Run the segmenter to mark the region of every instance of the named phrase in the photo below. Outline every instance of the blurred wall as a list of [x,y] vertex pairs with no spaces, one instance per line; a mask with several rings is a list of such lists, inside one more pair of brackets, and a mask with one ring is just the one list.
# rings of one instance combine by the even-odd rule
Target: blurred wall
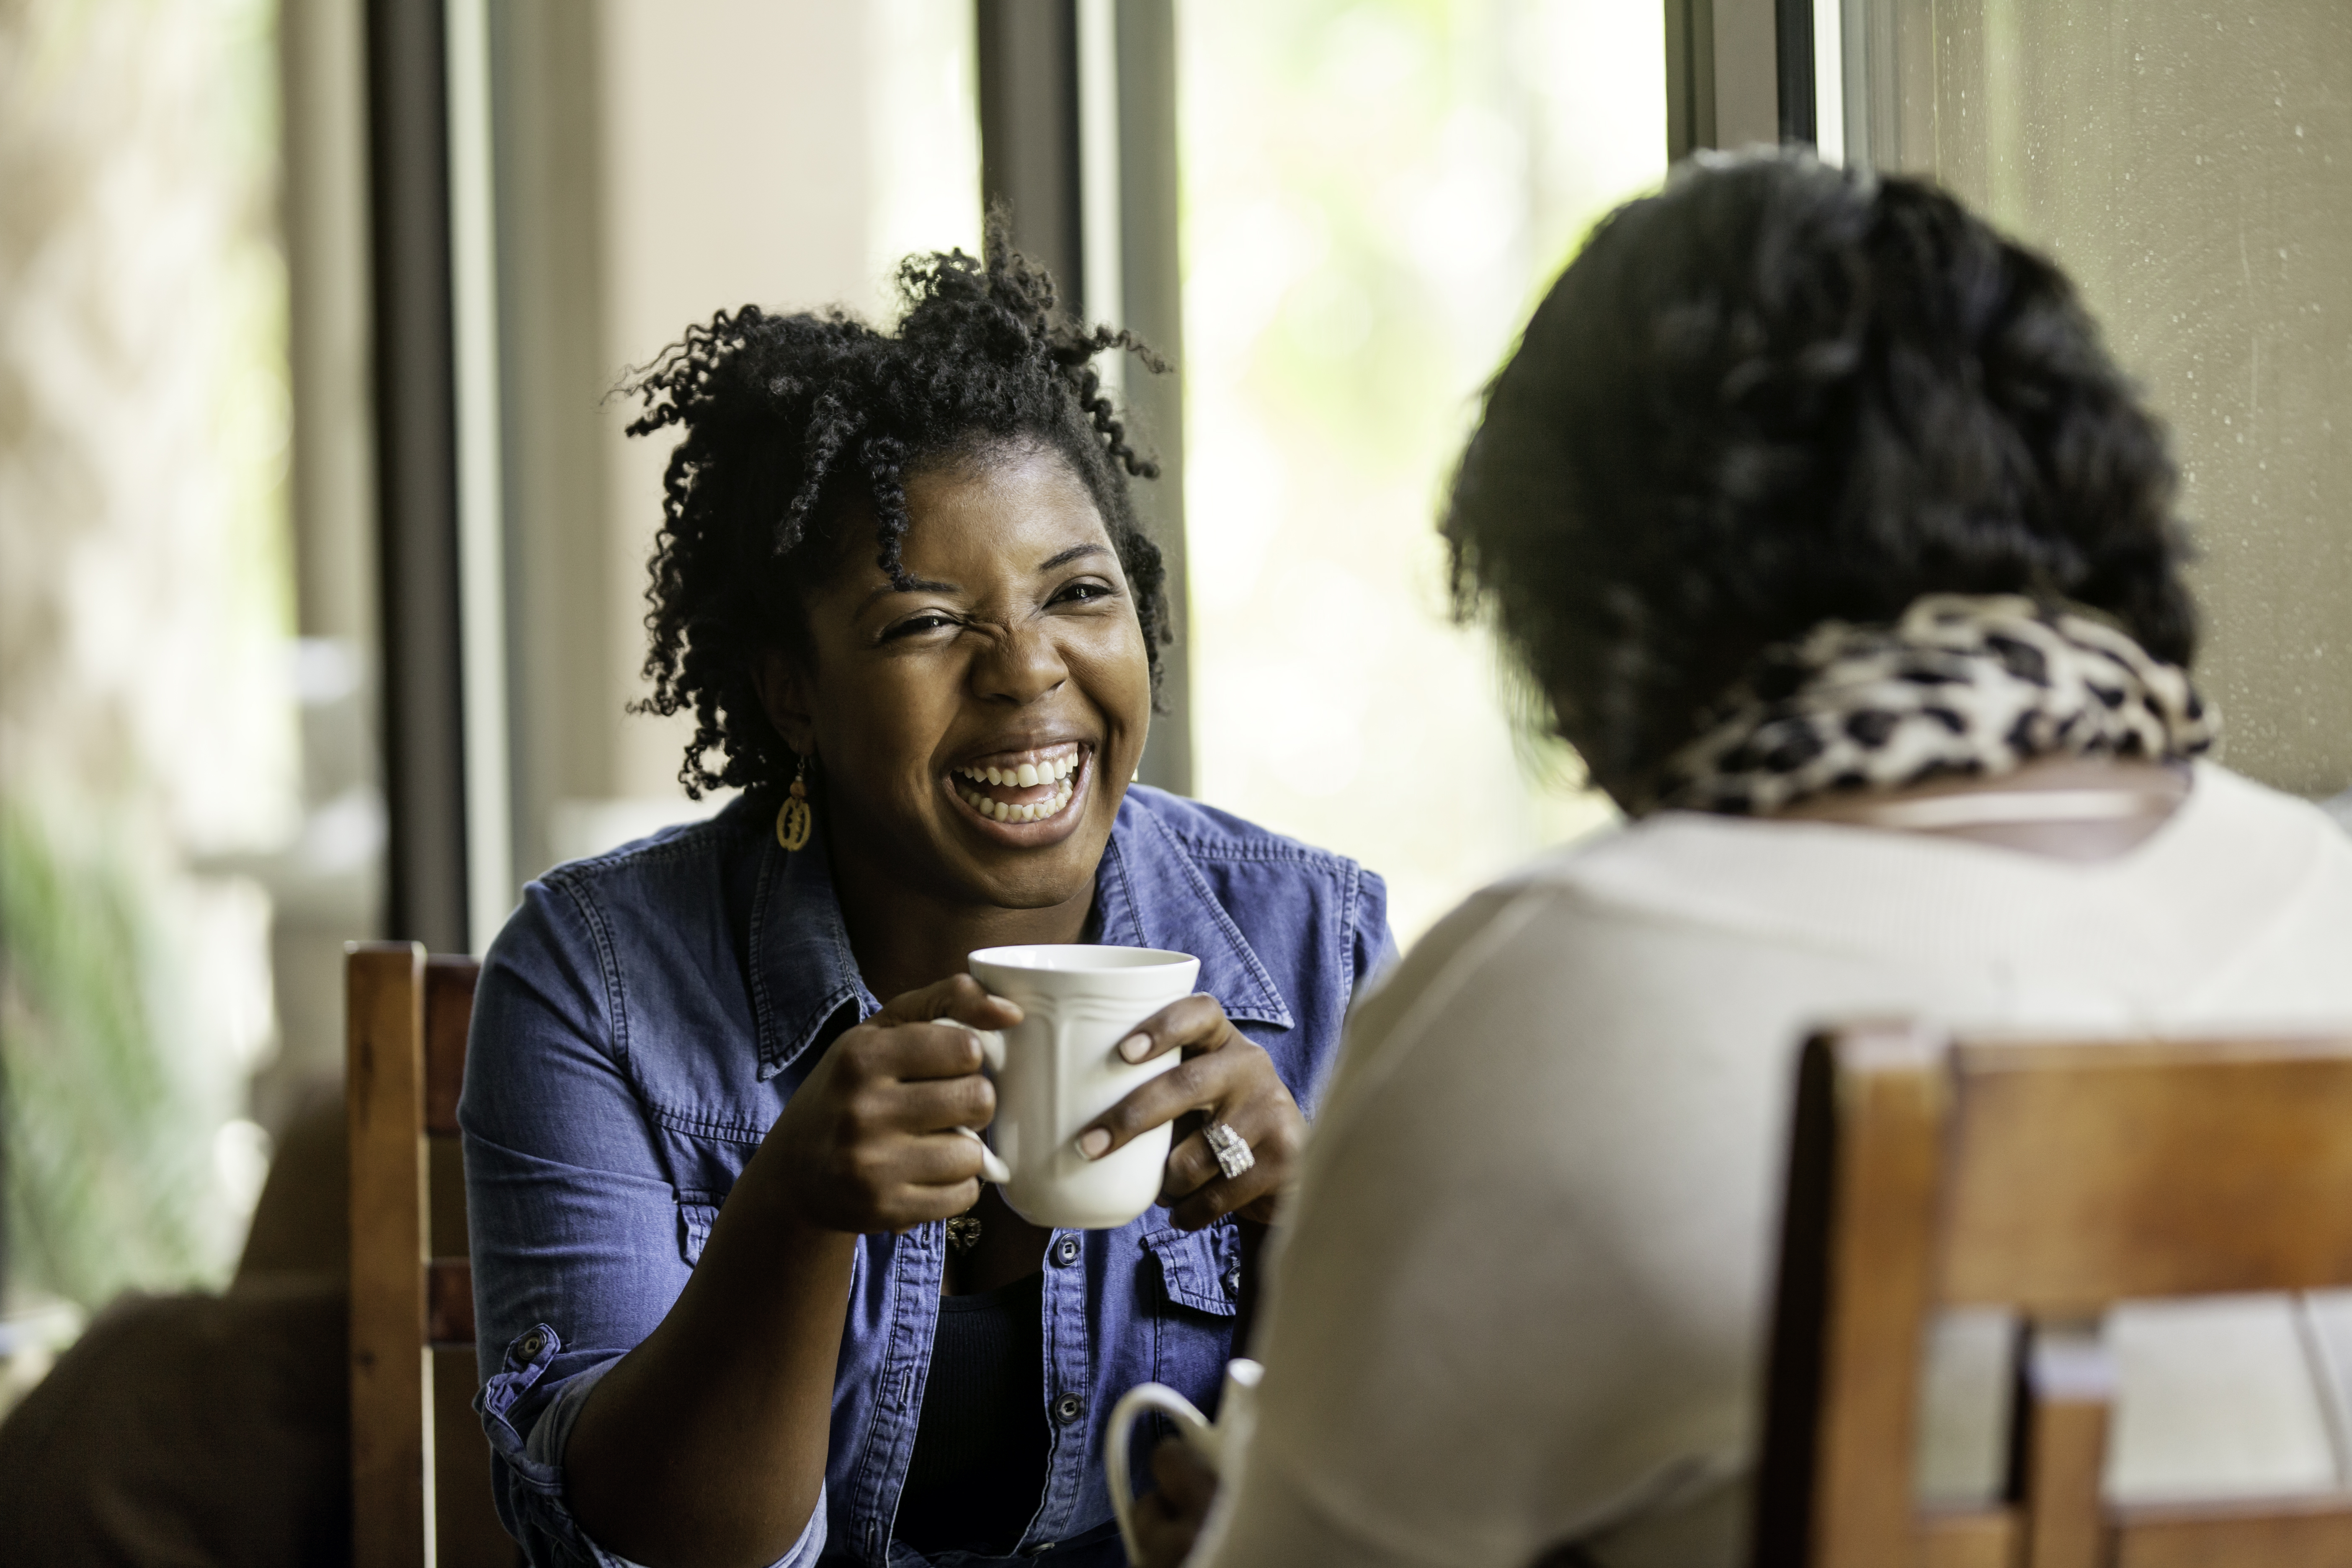
[[1864,0],[1894,44],[1874,93],[1893,105],[1894,155],[1878,163],[1931,173],[2030,242],[2047,247],[2078,281],[2121,360],[2170,424],[2185,479],[2184,506],[2204,555],[2194,577],[2208,618],[2200,681],[2222,711],[2226,762],[2276,786],[2319,797],[2352,787],[2352,6],[2342,0],[2289,0],[2219,9],[2200,0],[1939,0],[1915,5]]
[[517,878],[531,876],[552,861],[549,818],[555,801],[610,795],[620,712],[612,670],[623,627],[614,625],[604,446],[609,422],[599,403],[614,382],[617,363],[603,318],[608,272],[604,255],[599,7],[574,0],[512,0],[490,8],[507,526],[511,758]]
[[[804,0],[512,0],[493,9],[507,467],[518,877],[695,813],[675,780],[690,724],[623,712],[644,690],[643,594],[669,441],[625,439],[633,401],[609,395],[632,366],[649,363],[689,324],[747,303],[796,310],[839,302],[871,315],[887,304],[877,244],[970,244],[978,221],[972,132],[955,123],[958,86],[920,73],[952,67],[970,7],[954,0],[890,0],[855,7]],[[968,219],[937,193],[961,189]]]
[[[646,363],[693,321],[748,302],[789,308],[866,302],[869,175],[866,19],[861,7],[806,0],[601,0],[607,45],[602,63],[604,252],[611,273],[602,323],[615,365]],[[667,442],[624,440],[617,433],[631,411],[619,398],[605,409],[605,459],[615,627],[637,627]],[[623,727],[612,759],[614,793],[629,797],[671,795],[688,726],[644,719]],[[642,637],[616,637],[610,679],[619,699],[639,694]]]

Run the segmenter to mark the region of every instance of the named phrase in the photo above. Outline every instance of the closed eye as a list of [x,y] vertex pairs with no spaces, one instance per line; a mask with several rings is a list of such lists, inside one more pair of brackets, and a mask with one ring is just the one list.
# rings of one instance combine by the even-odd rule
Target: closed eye
[[942,612],[930,611],[917,615],[889,626],[883,634],[883,640],[893,640],[935,631],[958,625],[956,618]]

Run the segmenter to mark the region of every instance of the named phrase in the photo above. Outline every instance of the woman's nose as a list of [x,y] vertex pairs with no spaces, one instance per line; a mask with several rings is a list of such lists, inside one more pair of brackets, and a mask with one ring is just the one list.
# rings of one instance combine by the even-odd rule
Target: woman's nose
[[1012,627],[980,657],[972,672],[976,693],[984,699],[1024,705],[1046,696],[1068,679],[1068,670],[1053,637],[1045,626],[1033,626]]

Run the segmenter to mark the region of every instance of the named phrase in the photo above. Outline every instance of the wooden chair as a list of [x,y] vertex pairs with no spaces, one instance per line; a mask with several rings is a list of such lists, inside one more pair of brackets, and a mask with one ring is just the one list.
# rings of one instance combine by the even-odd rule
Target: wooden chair
[[[1919,1027],[1892,1023],[1849,1028],[1812,1039],[1803,1054],[1792,1142],[1755,1538],[1759,1568],[2294,1568],[2352,1564],[2352,1497],[2193,1507],[2115,1507],[2100,1498],[2113,1375],[2092,1326],[2118,1300],[2308,1289],[2352,1284],[2352,1037],[2085,1045],[1952,1044]],[[1939,1307],[2011,1306],[2021,1317],[2008,1495],[1985,1510],[1923,1514],[1911,1499],[1923,1331]]]
[[515,1564],[519,1552],[497,1520],[490,1495],[488,1447],[469,1405],[477,1387],[474,1319],[457,1110],[478,963],[469,957],[431,956],[415,943],[355,943],[347,947],[347,1094],[351,1234],[350,1361],[354,1568],[407,1568],[437,1562],[444,1568]]

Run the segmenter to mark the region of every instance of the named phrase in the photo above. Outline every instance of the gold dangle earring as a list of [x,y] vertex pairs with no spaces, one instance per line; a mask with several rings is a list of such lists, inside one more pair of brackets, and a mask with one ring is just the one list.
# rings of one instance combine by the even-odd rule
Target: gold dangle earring
[[796,773],[790,785],[788,797],[780,807],[776,821],[776,836],[779,845],[787,851],[796,851],[805,847],[811,837],[813,816],[805,782],[808,767],[808,758],[802,755]]

